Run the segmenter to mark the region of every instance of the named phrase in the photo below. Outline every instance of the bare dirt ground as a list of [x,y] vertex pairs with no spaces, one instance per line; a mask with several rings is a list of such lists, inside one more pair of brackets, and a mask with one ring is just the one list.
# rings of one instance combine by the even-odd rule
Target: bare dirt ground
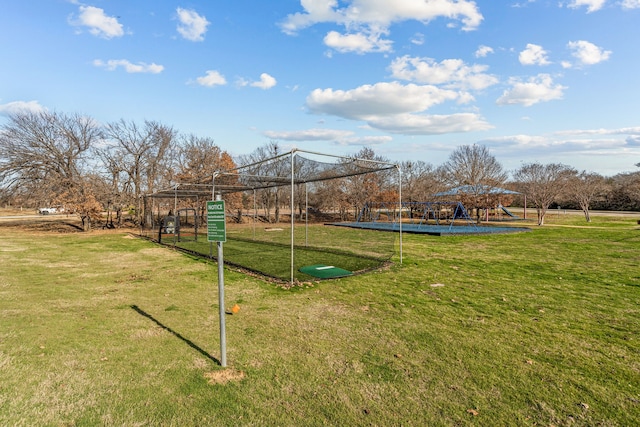
[[80,220],[72,217],[60,216],[41,216],[33,215],[31,216],[10,217],[4,216],[0,217],[0,228],[7,228],[29,232],[48,232],[67,233],[82,232],[82,229]]
[[[0,208],[0,228],[17,230],[25,232],[42,233],[76,233],[83,232],[82,225],[80,218],[75,215],[58,214],[46,215],[40,215],[34,212],[15,209],[10,209]],[[93,232],[112,232],[115,230],[103,230],[103,223],[98,223],[93,225]],[[114,231],[130,231],[131,229],[127,227],[123,227]]]

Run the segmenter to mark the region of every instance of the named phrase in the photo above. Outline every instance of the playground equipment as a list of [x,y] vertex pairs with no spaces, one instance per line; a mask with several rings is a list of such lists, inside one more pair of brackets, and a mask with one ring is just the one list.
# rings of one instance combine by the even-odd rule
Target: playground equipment
[[439,236],[450,234],[491,234],[530,231],[526,228],[486,226],[479,226],[472,220],[464,206],[459,202],[403,202],[401,205],[397,203],[368,203],[361,211],[357,221],[336,223],[330,225],[371,230],[413,233],[435,235]]
[[[430,221],[435,225],[441,225],[441,222],[448,223],[449,227],[453,227],[456,220],[463,220],[464,225],[476,227],[474,222],[461,202],[402,202],[398,210],[399,203],[369,202],[362,209],[356,221],[361,222],[398,221],[402,216],[403,224],[429,225]],[[406,222],[404,218],[408,218]]]
[[510,217],[515,218],[520,218],[508,209],[502,205],[501,204],[497,207],[500,209],[507,215]]

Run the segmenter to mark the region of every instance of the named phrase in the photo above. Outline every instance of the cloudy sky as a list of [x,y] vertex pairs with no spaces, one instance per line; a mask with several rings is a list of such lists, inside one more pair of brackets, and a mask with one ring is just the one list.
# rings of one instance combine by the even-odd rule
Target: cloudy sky
[[342,155],[353,154],[365,146],[394,161],[421,160],[439,166],[458,145],[485,144],[509,171],[529,162],[557,162],[606,175],[638,170],[640,149],[640,0],[232,0],[162,0],[30,0],[3,2],[0,9],[0,124],[5,123],[7,114],[25,109],[87,114],[100,122],[157,120],[182,132],[214,138],[218,146],[234,155],[246,154],[273,140],[284,146]]

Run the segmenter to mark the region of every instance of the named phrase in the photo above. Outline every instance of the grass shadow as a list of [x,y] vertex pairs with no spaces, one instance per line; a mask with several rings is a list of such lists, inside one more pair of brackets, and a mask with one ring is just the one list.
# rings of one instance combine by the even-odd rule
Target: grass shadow
[[219,365],[222,363],[216,358],[197,345],[192,341],[186,338],[182,335],[169,327],[163,324],[151,315],[140,308],[136,305],[131,305],[130,307],[139,314],[149,319],[159,326],[163,329],[170,333],[184,342],[192,348],[197,351],[204,356]]

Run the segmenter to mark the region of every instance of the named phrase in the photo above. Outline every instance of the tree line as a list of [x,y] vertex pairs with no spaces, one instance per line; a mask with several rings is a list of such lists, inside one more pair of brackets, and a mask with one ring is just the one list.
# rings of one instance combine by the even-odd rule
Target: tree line
[[[86,232],[103,220],[105,210],[113,213],[111,224],[121,225],[126,217],[138,225],[146,221],[145,195],[183,182],[199,183],[210,182],[213,174],[283,154],[278,141],[272,141],[249,154],[235,158],[217,146],[212,138],[180,133],[171,126],[150,120],[139,123],[124,119],[104,125],[87,116],[44,111],[36,112],[24,111],[9,115],[6,123],[0,127],[0,204],[33,208],[48,206],[64,206],[66,213],[79,216]],[[485,146],[465,145],[454,150],[446,162],[438,166],[419,160],[401,162],[403,201],[431,201],[436,193],[462,185],[467,190],[455,197],[480,215],[481,210],[501,204],[523,203],[523,197],[487,192],[488,187],[507,188],[527,195],[527,203],[538,211],[538,225],[543,225],[546,211],[558,205],[583,210],[588,222],[590,209],[617,210],[640,210],[640,172],[624,173],[609,177],[559,164],[528,163],[509,174]],[[318,212],[337,210],[345,219],[369,201],[397,202],[397,174],[383,172],[323,181],[314,184],[308,196],[310,208]],[[289,205],[289,193],[276,186],[259,191],[256,196],[269,221],[280,221],[280,207]],[[245,194],[232,195],[227,205],[237,211],[240,220],[242,210],[256,203]],[[352,158],[388,161],[366,146]],[[298,207],[300,215],[304,208],[300,203]],[[279,172],[266,170],[266,174]]]

